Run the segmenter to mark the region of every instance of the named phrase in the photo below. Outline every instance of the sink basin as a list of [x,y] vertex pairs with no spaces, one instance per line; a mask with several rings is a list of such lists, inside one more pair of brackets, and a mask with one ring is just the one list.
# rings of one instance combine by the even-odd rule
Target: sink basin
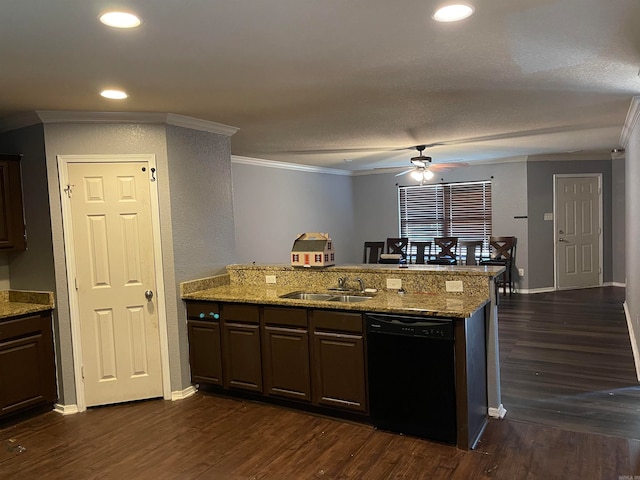
[[312,293],[297,291],[279,296],[283,298],[304,300],[317,301],[322,301],[343,302],[348,303],[359,302],[371,299],[371,296],[344,294],[346,295],[337,295],[329,293]]
[[356,302],[360,302],[368,300],[372,298],[371,296],[357,295],[338,295],[328,299],[328,301],[343,302],[352,303]]
[[280,295],[280,298],[299,299],[304,300],[321,301],[325,301],[333,298],[336,295],[325,293],[318,293],[296,292],[291,292],[291,293]]

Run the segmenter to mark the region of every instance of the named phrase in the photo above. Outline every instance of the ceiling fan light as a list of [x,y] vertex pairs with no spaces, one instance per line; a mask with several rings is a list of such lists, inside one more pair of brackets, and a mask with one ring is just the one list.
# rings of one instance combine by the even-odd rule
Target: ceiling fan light
[[473,14],[475,10],[473,6],[468,4],[448,4],[450,5],[445,5],[439,8],[433,13],[432,17],[435,21],[442,22],[453,22],[461,20],[470,16]]
[[434,177],[434,173],[431,170],[427,169],[423,172],[424,181],[425,180],[430,180]]
[[421,169],[416,169],[410,173],[410,175],[414,180],[418,181],[422,181],[423,177],[423,170]]

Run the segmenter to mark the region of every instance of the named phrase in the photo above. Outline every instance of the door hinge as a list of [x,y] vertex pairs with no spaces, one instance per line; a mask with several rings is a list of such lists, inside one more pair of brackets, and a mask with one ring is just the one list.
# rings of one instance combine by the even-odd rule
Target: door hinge
[[66,188],[63,189],[63,191],[67,194],[68,198],[71,198],[72,194],[72,188],[76,185],[72,184],[67,184]]
[[84,372],[84,366],[81,366],[81,375],[83,380],[85,379]]
[[78,285],[77,278],[78,277],[74,278],[74,283],[76,292],[78,289]]

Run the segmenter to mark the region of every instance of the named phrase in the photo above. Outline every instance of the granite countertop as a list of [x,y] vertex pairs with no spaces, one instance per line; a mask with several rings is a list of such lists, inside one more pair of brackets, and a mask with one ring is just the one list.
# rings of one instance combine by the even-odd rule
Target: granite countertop
[[[182,295],[183,300],[215,301],[318,308],[329,308],[354,311],[387,313],[464,318],[470,317],[474,312],[483,307],[489,302],[489,298],[485,296],[476,296],[472,295],[458,296],[425,292],[408,292],[401,295],[394,290],[381,290],[372,294],[364,294],[373,296],[370,300],[354,303],[289,299],[279,298],[280,295],[299,290],[293,287],[285,287],[267,286],[263,287],[232,284],[219,286]],[[315,293],[331,293],[337,295],[348,293],[320,289],[304,290]]]
[[53,292],[39,292],[11,290],[0,291],[0,320],[15,317],[36,313],[53,309],[55,305]]

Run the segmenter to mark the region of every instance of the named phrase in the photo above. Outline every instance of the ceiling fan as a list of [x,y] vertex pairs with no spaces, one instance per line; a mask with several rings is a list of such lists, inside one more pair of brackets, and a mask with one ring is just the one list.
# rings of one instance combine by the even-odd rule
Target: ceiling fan
[[418,152],[418,156],[413,157],[409,160],[412,163],[413,167],[395,175],[397,176],[401,176],[411,172],[411,177],[422,184],[427,180],[431,180],[434,176],[434,171],[464,166],[466,166],[466,163],[445,164],[433,164],[431,157],[423,155],[423,151],[427,148],[427,145],[419,145],[415,147]]

